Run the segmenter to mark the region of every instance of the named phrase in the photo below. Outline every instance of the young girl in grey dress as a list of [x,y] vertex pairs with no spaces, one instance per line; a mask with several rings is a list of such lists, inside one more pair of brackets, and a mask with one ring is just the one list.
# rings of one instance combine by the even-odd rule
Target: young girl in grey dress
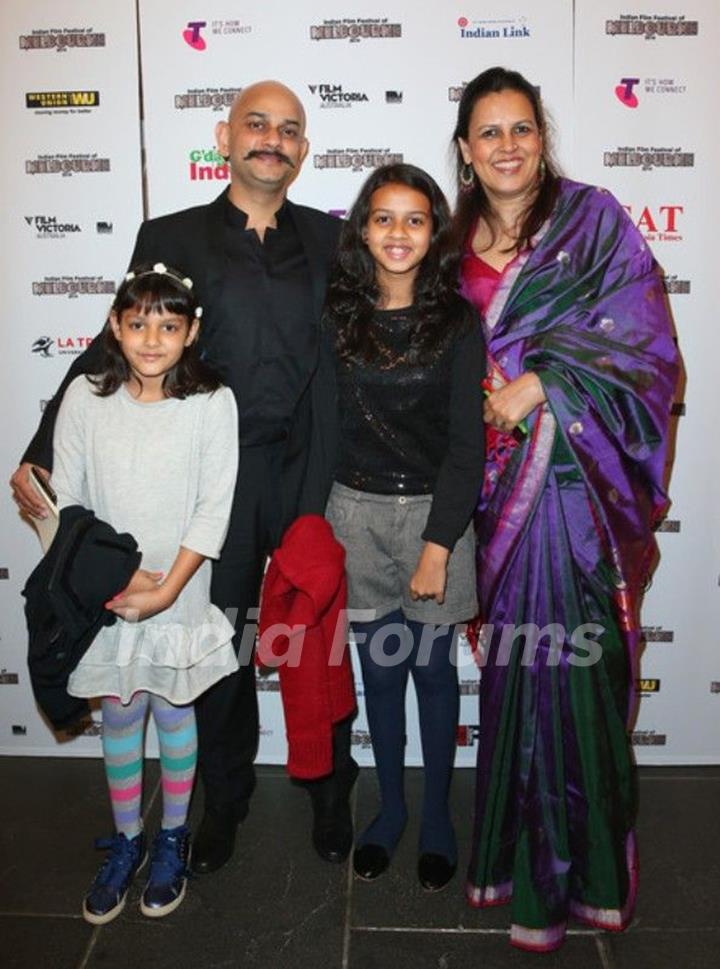
[[162,776],[163,818],[152,846],[149,876],[139,905],[146,916],[163,916],[177,907],[184,898],[190,836],[185,823],[198,755],[193,699],[238,666],[232,646],[233,626],[209,601],[210,559],[218,557],[226,534],[237,467],[237,418],[234,397],[201,362],[195,345],[202,312],[195,299],[191,280],[160,263],[129,272],[118,291],[104,335],[104,362],[101,374],[76,377],[65,393],[55,429],[53,484],[61,507],[79,503],[120,531],[132,533],[142,553],[142,564],[126,589],[105,606],[118,618],[113,625],[104,626],[70,677],[68,692],[78,697],[100,697],[103,717],[103,751],[115,827],[114,836],[98,844],[110,851],[83,902],[83,917],[92,924],[105,924],[121,912],[133,877],[147,859],[141,807],[144,728],[149,709],[157,727]]

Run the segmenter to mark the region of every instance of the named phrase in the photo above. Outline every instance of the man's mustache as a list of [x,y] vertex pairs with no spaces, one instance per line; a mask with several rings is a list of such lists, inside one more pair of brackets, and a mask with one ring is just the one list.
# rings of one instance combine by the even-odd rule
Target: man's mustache
[[245,155],[245,160],[249,160],[256,157],[261,157],[272,156],[283,162],[293,169],[296,167],[289,157],[279,151],[273,150],[252,150]]

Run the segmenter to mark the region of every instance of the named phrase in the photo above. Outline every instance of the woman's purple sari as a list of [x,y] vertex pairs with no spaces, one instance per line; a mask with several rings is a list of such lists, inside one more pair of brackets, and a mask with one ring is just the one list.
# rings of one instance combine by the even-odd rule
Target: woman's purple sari
[[[477,907],[512,901],[512,943],[528,949],[549,950],[562,942],[568,913],[599,927],[624,929],[632,913],[637,872],[633,830],[637,800],[627,728],[632,705],[634,666],[639,636],[638,602],[656,550],[652,527],[667,506],[664,488],[668,420],[677,373],[677,355],[662,280],[650,251],[616,200],[603,190],[563,180],[556,212],[528,250],[507,271],[486,313],[485,327],[495,387],[532,370],[540,376],[548,401],[529,416],[527,437],[515,449],[496,447],[489,456],[479,522],[479,587],[482,628],[481,730],[475,835],[467,895]],[[464,295],[474,301],[467,276]]]

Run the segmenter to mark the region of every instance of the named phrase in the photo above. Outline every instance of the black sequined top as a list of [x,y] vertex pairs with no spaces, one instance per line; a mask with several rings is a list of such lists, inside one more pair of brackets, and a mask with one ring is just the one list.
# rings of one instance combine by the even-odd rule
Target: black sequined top
[[338,383],[341,439],[336,481],[357,490],[381,494],[433,494],[433,502],[423,538],[451,549],[467,526],[479,495],[484,464],[483,397],[481,385],[485,372],[485,349],[479,325],[445,345],[430,364],[412,365],[406,359],[413,319],[412,308],[376,311],[372,322],[381,351],[381,360],[371,363],[341,360],[338,367]]

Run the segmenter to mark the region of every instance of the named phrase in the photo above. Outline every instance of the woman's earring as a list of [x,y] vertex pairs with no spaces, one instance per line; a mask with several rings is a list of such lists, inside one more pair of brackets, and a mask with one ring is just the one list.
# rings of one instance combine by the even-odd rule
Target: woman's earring
[[459,178],[462,189],[466,191],[470,189],[474,185],[475,177],[474,171],[471,165],[466,163],[463,166],[460,172]]
[[545,160],[543,156],[540,157],[538,173],[539,173],[539,182],[543,182],[545,178],[546,174],[547,168]]

